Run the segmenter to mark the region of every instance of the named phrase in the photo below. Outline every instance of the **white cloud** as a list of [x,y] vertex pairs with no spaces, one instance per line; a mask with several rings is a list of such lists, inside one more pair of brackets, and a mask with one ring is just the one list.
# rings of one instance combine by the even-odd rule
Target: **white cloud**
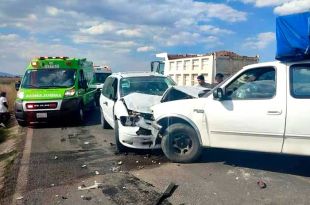
[[9,41],[16,40],[19,36],[16,34],[10,34],[4,35],[6,34],[0,34],[0,40],[3,41]]
[[50,6],[48,6],[46,7],[46,11],[49,15],[53,16],[57,16],[60,12],[60,10],[58,8]]
[[37,20],[37,16],[34,14],[29,14],[28,17],[29,20],[33,20],[33,21]]
[[137,52],[146,52],[153,51],[156,49],[152,46],[143,46],[138,48],[137,47]]
[[273,12],[280,15],[284,15],[296,13],[305,12],[310,10],[310,0],[240,0],[241,2],[246,3],[251,3],[255,5],[257,7],[275,7],[273,11],[275,11]]
[[290,1],[285,3],[280,6],[276,7],[274,10],[275,13],[281,15],[285,15],[290,14],[303,12],[310,11],[310,0],[296,0],[294,1]]
[[233,31],[225,29],[222,29],[218,27],[216,27],[212,25],[203,25],[199,27],[200,30],[206,33],[213,34],[230,34],[234,33]]
[[246,13],[241,11],[238,11],[224,4],[207,3],[204,7],[207,9],[207,16],[220,19],[224,21],[232,22],[245,21],[246,19]]
[[244,43],[243,47],[253,49],[262,49],[266,48],[269,44],[275,41],[275,33],[271,32],[263,32],[265,33],[260,33],[255,37],[247,38],[245,43]]
[[103,23],[96,25],[90,27],[85,29],[81,29],[79,30],[83,33],[94,35],[98,35],[113,31],[114,30],[116,29],[113,23],[107,22],[103,22]]
[[115,33],[118,35],[124,36],[127,37],[141,37],[142,35],[141,30],[139,29],[121,29],[123,30],[119,30]]
[[255,4],[256,7],[262,7],[271,6],[275,6],[280,5],[287,2],[291,1],[293,0],[240,0],[244,3],[251,3]]

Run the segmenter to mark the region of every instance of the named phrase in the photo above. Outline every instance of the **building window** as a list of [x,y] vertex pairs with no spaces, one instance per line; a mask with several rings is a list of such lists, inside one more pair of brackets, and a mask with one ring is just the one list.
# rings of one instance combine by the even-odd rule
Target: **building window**
[[190,60],[185,60],[184,63],[184,70],[189,70],[190,68]]
[[207,71],[208,67],[209,59],[207,58],[203,59],[202,60],[202,64],[201,69]]
[[181,75],[179,74],[177,74],[176,77],[176,82],[179,86],[182,82]]
[[197,70],[199,67],[199,61],[200,60],[196,59],[192,61],[192,68],[193,70]]
[[182,61],[177,61],[176,64],[176,70],[181,70],[182,66]]
[[192,74],[191,84],[192,86],[196,84],[198,83],[196,83],[197,81],[198,74]]
[[170,71],[175,69],[175,63],[174,62],[170,62]]
[[191,83],[190,75],[188,74],[184,74],[183,79],[183,85],[189,86],[193,85]]

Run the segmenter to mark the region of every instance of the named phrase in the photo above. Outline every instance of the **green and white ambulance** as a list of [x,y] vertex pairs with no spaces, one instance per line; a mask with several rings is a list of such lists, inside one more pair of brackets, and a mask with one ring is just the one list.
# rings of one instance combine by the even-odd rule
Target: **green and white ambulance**
[[95,102],[94,98],[95,90],[90,84],[93,77],[93,63],[84,59],[61,57],[40,57],[32,60],[27,68],[20,85],[15,85],[18,89],[17,98],[15,104],[15,115],[19,125],[26,126],[32,123],[55,121],[62,122],[67,122],[73,119],[74,120],[80,122],[84,122],[84,111],[94,106]]

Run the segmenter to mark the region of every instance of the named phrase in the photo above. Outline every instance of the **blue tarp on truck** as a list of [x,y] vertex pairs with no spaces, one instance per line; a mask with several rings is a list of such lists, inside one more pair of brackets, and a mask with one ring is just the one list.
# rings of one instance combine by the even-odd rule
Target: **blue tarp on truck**
[[310,12],[303,13],[295,14],[285,16],[281,16],[277,17],[276,22],[276,34],[277,48],[276,59],[282,61],[292,61],[299,60],[310,59]]

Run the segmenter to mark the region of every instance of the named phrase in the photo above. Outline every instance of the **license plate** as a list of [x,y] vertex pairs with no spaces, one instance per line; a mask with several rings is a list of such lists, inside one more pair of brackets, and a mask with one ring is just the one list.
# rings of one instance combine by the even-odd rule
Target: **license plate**
[[36,117],[39,118],[47,118],[47,113],[36,113]]

